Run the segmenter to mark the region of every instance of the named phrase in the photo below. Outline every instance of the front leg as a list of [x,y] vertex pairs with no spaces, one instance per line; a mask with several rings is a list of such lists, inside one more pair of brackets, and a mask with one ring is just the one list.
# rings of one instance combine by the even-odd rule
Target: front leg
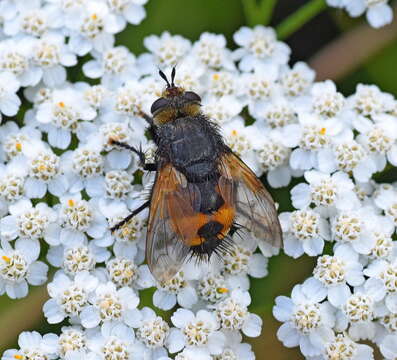
[[152,128],[154,125],[154,123],[153,118],[144,112],[141,111],[138,115],[145,119],[145,120]]
[[109,142],[114,145],[124,148],[133,152],[138,155],[140,162],[141,167],[145,170],[150,171],[156,171],[158,166],[154,163],[147,163],[146,161],[144,152],[143,152],[141,146],[138,150],[134,147],[124,143],[111,139],[110,138]]
[[150,205],[150,200],[148,200],[140,206],[131,212],[128,216],[118,223],[111,228],[110,231],[113,232],[119,229],[123,226],[130,220]]

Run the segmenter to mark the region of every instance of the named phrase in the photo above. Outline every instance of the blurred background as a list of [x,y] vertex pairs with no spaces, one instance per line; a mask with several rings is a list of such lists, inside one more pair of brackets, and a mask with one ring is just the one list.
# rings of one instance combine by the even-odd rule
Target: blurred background
[[[384,91],[397,95],[397,26],[396,21],[380,30],[371,30],[363,18],[353,19],[337,9],[325,8],[292,35],[284,34],[283,39],[292,49],[291,63],[298,61],[307,61],[317,72],[317,80],[329,78],[335,81],[339,89],[347,96],[353,92],[357,83],[369,83],[378,85]],[[205,31],[224,34],[228,41],[228,47],[234,49],[232,35],[240,27],[249,23],[245,16],[243,2],[252,0],[150,0],[146,6],[147,16],[143,23],[136,27],[130,26],[117,37],[117,43],[127,46],[137,55],[144,52],[143,39],[150,34],[160,34],[164,31],[181,35],[194,41]],[[275,297],[279,295],[289,295],[293,286],[311,275],[315,260],[306,256],[294,260],[282,254],[271,259],[269,265],[269,275],[264,279],[253,279],[251,288],[252,302],[250,310],[261,316],[264,322],[262,335],[258,338],[245,340],[252,345],[258,359],[282,360],[287,359],[303,359],[298,349],[285,349],[275,336],[280,324],[271,316]],[[0,297],[0,354],[8,348],[15,347],[18,334],[24,330],[36,330],[41,333],[58,332],[62,325],[51,326],[46,324],[41,308],[47,297],[45,287],[31,289],[28,297],[20,300],[11,300],[5,296]],[[299,8],[307,4],[307,0],[277,0],[270,25],[275,27],[281,23]],[[273,193],[275,200],[279,202],[281,211],[287,211],[292,209],[289,199],[289,190],[300,180],[295,180],[289,187]],[[390,172],[377,177],[377,181],[397,181],[397,174]],[[148,290],[145,294],[141,304],[150,305],[152,291]],[[74,80],[81,78],[81,72],[76,68],[68,75]]]

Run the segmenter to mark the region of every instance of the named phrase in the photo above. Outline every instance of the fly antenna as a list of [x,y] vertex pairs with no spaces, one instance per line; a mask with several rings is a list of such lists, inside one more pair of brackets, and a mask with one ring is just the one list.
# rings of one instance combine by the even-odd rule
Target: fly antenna
[[176,70],[175,65],[172,69],[171,76],[171,86],[174,87],[175,87],[174,81],[176,72]]
[[162,70],[159,70],[159,75],[164,79],[167,84],[167,88],[170,88],[171,86],[171,85],[168,80],[166,76]]

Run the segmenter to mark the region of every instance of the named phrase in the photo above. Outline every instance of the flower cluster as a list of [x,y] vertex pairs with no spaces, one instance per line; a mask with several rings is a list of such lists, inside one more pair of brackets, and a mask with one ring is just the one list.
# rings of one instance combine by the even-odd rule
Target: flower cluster
[[[69,322],[58,335],[24,331],[19,338],[19,349],[7,350],[1,359],[160,359],[194,360],[255,359],[250,347],[241,336],[255,337],[261,333],[262,319],[250,312],[249,277],[261,278],[267,275],[267,258],[275,254],[274,248],[260,246],[252,234],[241,232],[234,234],[230,250],[207,264],[189,262],[169,281],[157,283],[144,262],[147,210],[113,233],[109,229],[146,201],[154,177],[142,173],[136,155],[111,143],[111,139],[142,147],[148,159],[154,157],[154,142],[146,137],[143,113],[150,113],[150,106],[160,95],[165,86],[157,76],[159,67],[167,74],[177,64],[176,84],[201,95],[203,112],[218,125],[226,142],[259,176],[264,175],[272,188],[287,186],[293,177],[307,180],[292,188],[291,196],[295,211],[280,214],[284,235],[284,252],[295,258],[305,254],[319,257],[312,278],[294,288],[291,298],[277,297],[274,315],[283,323],[278,334],[286,346],[299,346],[308,359],[331,359],[344,351],[344,359],[371,359],[372,349],[357,342],[366,338],[378,344],[386,359],[393,359],[397,326],[396,251],[392,239],[397,221],[397,193],[392,185],[378,185],[371,180],[372,175],[397,162],[397,102],[391,95],[381,92],[376,86],[359,85],[355,94],[345,99],[331,81],[314,83],[315,72],[302,62],[288,66],[290,47],[276,39],[275,30],[261,26],[240,29],[234,35],[237,50],[229,50],[223,35],[203,33],[195,43],[167,32],[145,38],[146,53],[136,56],[125,47],[114,45],[114,35],[129,23],[136,24],[143,20],[145,0],[35,1],[29,2],[5,0],[0,5],[2,16],[0,40],[0,110],[4,117],[0,132],[0,293],[15,298],[26,297],[29,285],[41,285],[47,280],[47,263],[58,270],[48,284],[49,299],[42,309],[49,324]],[[82,72],[91,81],[74,83],[68,80],[65,67],[74,66],[83,54]],[[152,297],[153,309],[141,304],[141,293],[151,287],[156,287]],[[322,256],[326,242],[334,243],[333,252]],[[169,320],[159,315],[158,309],[172,311]],[[22,102],[27,105],[18,112]]]
[[[317,263],[310,278],[293,288],[291,297],[277,296],[273,313],[276,319],[283,323],[276,334],[286,347],[299,346],[302,353],[307,359],[373,359],[373,348],[359,341],[368,341],[378,346],[385,359],[395,359],[397,352],[397,247],[394,239],[397,222],[397,192],[395,184],[378,184],[372,178],[373,174],[397,165],[397,119],[395,111],[397,102],[391,95],[383,93],[375,86],[359,85],[355,94],[346,99],[338,93],[330,81],[313,85],[311,89],[312,96],[303,106],[303,114],[298,109],[298,118],[301,125],[307,119],[311,120],[310,127],[319,126],[309,137],[300,132],[301,145],[292,150],[289,163],[292,169],[303,171],[305,181],[291,188],[291,201],[296,210],[279,214],[284,234],[284,252],[295,259],[305,253],[310,256],[317,256]],[[324,101],[321,106],[315,104],[321,97]],[[302,139],[310,139],[303,147]],[[316,114],[317,109],[322,109],[320,114]],[[317,91],[322,88],[322,95]]]
[[327,4],[332,7],[341,8],[346,10],[351,17],[358,17],[365,14],[367,20],[371,26],[375,28],[379,28],[386,25],[391,23],[393,19],[393,11],[389,4],[389,0],[326,0]]

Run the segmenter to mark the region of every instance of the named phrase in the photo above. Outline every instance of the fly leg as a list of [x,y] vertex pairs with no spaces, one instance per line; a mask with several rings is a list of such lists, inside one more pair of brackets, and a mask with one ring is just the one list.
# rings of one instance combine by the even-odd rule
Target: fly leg
[[110,229],[112,233],[113,232],[116,231],[129,221],[135,216],[145,209],[145,208],[149,206],[150,202],[150,200],[148,200],[140,206],[134,210],[126,217]]
[[144,170],[151,171],[156,171],[158,166],[154,163],[146,163],[145,155],[140,146],[139,149],[124,143],[111,139],[110,138],[110,143],[126,149],[131,151],[138,155],[140,162],[141,165]]
[[153,127],[154,125],[153,118],[147,114],[141,111],[139,114],[139,116],[141,116],[149,125],[149,126]]

